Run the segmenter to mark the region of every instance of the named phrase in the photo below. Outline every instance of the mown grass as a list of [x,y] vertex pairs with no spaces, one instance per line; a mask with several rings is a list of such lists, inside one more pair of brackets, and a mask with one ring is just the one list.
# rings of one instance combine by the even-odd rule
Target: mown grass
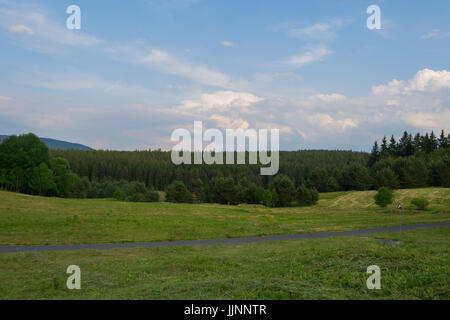
[[[395,225],[399,223],[399,218],[394,205],[386,209],[381,209],[375,206],[373,198],[375,191],[353,192],[341,192],[321,194],[321,199],[317,205],[310,207],[280,208],[268,208],[257,205],[247,205],[231,206],[212,204],[133,203],[102,199],[86,200],[39,197],[0,191],[0,245],[25,244],[67,244],[124,242],[193,239],[219,238],[270,235],[291,233],[346,230]],[[422,188],[395,191],[396,201],[401,200],[405,208],[402,219],[404,224],[444,221],[450,221],[450,188]],[[429,209],[423,211],[415,210],[410,203],[411,199],[418,196],[424,197],[430,200]]]
[[[346,237],[235,245],[154,248],[148,249],[125,249],[101,251],[37,252],[0,254],[0,299],[450,299],[450,233],[448,228],[435,228],[396,233]],[[366,268],[374,264],[381,268],[381,290],[368,290],[366,286]],[[67,267],[74,264],[81,268],[81,290],[70,290],[66,289]],[[402,240],[405,244],[388,248],[380,239]]]

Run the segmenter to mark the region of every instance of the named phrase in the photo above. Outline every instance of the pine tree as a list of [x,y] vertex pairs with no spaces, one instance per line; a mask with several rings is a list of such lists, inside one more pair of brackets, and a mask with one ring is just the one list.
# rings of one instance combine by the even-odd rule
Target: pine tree
[[433,144],[428,133],[428,132],[423,136],[422,137],[422,141],[421,145],[422,147],[422,151],[426,153],[429,153],[433,151]]
[[398,155],[401,156],[409,156],[413,154],[414,153],[414,149],[411,135],[409,134],[405,131],[403,135],[398,144]]
[[386,136],[384,136],[382,140],[380,151],[380,156],[383,157],[387,156],[388,154],[388,148]]
[[422,139],[420,133],[416,133],[413,140],[413,145],[414,153],[422,150]]
[[369,160],[369,166],[373,166],[380,158],[380,151],[378,146],[378,142],[376,141],[375,141],[373,146],[371,152]]
[[438,141],[433,131],[432,131],[430,135],[430,145],[431,149],[430,153],[431,152],[437,149],[438,145]]
[[444,133],[444,131],[442,128],[441,133],[439,139],[439,149],[447,148],[449,147],[448,144],[449,142],[446,137]]
[[390,142],[388,147],[389,153],[389,154],[393,156],[397,156],[398,155],[397,144],[395,139],[393,135],[392,135],[390,139]]

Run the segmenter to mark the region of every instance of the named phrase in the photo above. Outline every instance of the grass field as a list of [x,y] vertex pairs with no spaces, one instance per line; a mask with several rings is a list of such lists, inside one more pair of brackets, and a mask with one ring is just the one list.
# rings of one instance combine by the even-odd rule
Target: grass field
[[[63,244],[98,243],[217,238],[270,235],[305,232],[336,231],[396,225],[400,222],[394,205],[387,209],[380,209],[374,205],[374,191],[356,192],[341,192],[320,194],[321,199],[317,205],[310,207],[278,208],[268,208],[256,205],[247,205],[231,206],[212,204],[133,203],[121,202],[113,200],[83,200],[39,197],[0,191],[0,245],[25,244]],[[450,188],[426,188],[422,189],[399,190],[395,192],[396,200],[401,200],[405,208],[402,219],[404,224],[444,221],[450,221]],[[411,204],[411,197],[422,196],[430,200],[430,207],[424,211],[415,210]]]
[[[450,299],[450,233],[448,228],[435,228],[388,234],[378,234],[361,237],[350,237],[236,245],[222,245],[206,247],[181,247],[95,251],[51,252],[0,254],[0,299]],[[73,263],[81,268],[81,290],[68,290],[65,285],[67,277],[66,268]],[[381,268],[381,290],[368,290],[366,286],[366,268],[374,264]],[[404,241],[404,246],[387,247],[379,239],[391,239]]]
[[[0,254],[0,299],[450,299],[450,228],[433,228],[397,233],[233,245],[131,249],[6,253]],[[253,236],[286,233],[357,229],[398,224],[399,218],[394,206],[386,209],[377,208],[373,203],[373,191],[363,192],[343,192],[322,194],[317,206],[301,208],[280,208],[274,209],[251,205],[229,206],[210,204],[128,203],[109,200],[80,200],[36,197],[0,191],[0,244],[58,244],[166,240]],[[440,188],[396,190],[396,198],[404,203],[403,224],[450,221],[450,189]],[[66,289],[67,267],[74,264],[81,267],[82,290]],[[381,268],[381,290],[368,290],[366,286],[367,267],[375,264]],[[411,199],[418,196],[430,199],[430,207],[422,212],[411,207]],[[386,246],[381,239],[401,240],[405,244],[398,246]]]

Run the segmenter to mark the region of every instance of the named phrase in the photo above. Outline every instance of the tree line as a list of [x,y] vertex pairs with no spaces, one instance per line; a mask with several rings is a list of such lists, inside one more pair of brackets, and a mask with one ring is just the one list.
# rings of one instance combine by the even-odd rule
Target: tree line
[[9,190],[41,195],[81,198],[114,198],[125,201],[161,201],[161,190],[166,192],[166,201],[177,202],[211,202],[227,204],[252,203],[273,207],[315,204],[319,192],[377,189],[384,186],[393,189],[432,186],[450,186],[450,137],[442,132],[438,138],[433,133],[413,136],[406,131],[397,143],[393,135],[389,142],[384,136],[380,144],[376,141],[371,153],[333,150],[280,151],[280,173],[275,176],[260,176],[260,166],[247,164],[239,165],[175,165],[171,162],[170,153],[159,150],[135,151],[76,150],[50,150],[32,134],[10,137],[0,144],[0,187]]

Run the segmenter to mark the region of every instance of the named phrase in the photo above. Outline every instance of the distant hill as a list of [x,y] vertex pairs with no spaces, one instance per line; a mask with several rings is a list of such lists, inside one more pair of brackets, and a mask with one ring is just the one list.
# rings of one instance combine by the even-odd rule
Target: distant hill
[[[40,140],[46,144],[49,149],[72,150],[93,150],[93,149],[87,146],[81,144],[68,142],[49,138],[40,138]],[[0,143],[9,136],[7,135],[0,135]]]

